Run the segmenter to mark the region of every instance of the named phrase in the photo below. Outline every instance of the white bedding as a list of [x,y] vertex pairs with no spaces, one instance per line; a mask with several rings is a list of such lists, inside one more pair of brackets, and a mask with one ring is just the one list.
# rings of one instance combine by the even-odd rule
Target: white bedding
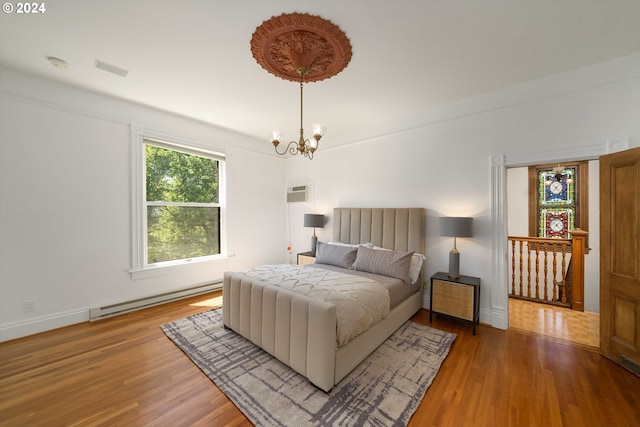
[[382,284],[374,280],[349,274],[306,266],[284,264],[282,265],[266,265],[239,272],[240,274],[314,298],[336,305],[337,319],[337,343],[338,347],[342,346],[377,322],[389,313],[390,301],[389,292]]

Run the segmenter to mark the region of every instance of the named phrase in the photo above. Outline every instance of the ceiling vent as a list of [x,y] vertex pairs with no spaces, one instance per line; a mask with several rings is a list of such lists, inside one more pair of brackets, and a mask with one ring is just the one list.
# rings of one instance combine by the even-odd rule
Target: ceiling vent
[[128,71],[110,64],[104,62],[96,59],[95,64],[95,68],[97,68],[110,73],[117,75],[121,77],[127,77],[128,73]]

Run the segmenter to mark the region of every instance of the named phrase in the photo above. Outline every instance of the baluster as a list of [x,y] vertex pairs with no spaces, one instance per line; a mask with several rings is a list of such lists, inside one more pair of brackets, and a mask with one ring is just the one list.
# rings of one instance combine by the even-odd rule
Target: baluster
[[536,259],[536,280],[535,284],[536,292],[535,298],[538,299],[540,298],[539,281],[539,245],[537,242],[535,247]]
[[512,285],[511,294],[515,296],[515,247],[516,245],[515,240],[511,240],[512,252]]
[[544,300],[548,300],[548,249],[546,244],[545,243],[544,250]]
[[557,301],[556,279],[557,277],[557,255],[556,244],[554,243],[552,244],[553,256],[553,294],[552,301]]
[[527,281],[527,297],[531,298],[531,257],[530,242],[527,242],[527,274],[528,272]]
[[561,297],[562,303],[566,303],[566,282],[565,278],[566,260],[566,252],[567,246],[566,242],[562,244],[562,260],[561,279],[562,277],[561,284],[561,290],[562,296]]
[[519,284],[520,282],[519,291],[519,295],[522,296],[523,294],[523,262],[522,257],[523,247],[523,243],[520,239],[519,244]]

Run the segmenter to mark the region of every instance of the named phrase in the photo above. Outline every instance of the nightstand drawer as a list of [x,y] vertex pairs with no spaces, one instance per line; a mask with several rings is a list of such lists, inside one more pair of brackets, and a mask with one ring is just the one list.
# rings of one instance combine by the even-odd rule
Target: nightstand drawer
[[432,302],[432,311],[453,316],[470,321],[474,321],[474,287],[442,280],[434,279],[432,282],[433,291]]

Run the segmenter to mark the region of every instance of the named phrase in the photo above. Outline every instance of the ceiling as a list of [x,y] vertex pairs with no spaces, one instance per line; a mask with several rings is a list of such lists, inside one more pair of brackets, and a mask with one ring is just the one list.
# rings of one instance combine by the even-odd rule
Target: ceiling
[[[32,15],[0,14],[0,64],[17,70],[187,116],[256,138],[256,144],[266,143],[268,134],[275,128],[286,133],[288,139],[297,139],[299,124],[299,85],[274,77],[257,64],[250,51],[250,39],[256,27],[269,18],[287,12],[302,12],[327,18],[340,27],[351,41],[354,54],[348,67],[333,78],[305,85],[305,128],[318,121],[328,126],[323,145],[352,131],[383,123],[451,102],[640,51],[640,0],[585,1],[505,0],[442,1],[434,0],[296,0],[45,0],[46,12]],[[126,79],[93,67],[97,59],[129,71]],[[45,57],[54,56],[68,62],[68,69],[54,68]]]

